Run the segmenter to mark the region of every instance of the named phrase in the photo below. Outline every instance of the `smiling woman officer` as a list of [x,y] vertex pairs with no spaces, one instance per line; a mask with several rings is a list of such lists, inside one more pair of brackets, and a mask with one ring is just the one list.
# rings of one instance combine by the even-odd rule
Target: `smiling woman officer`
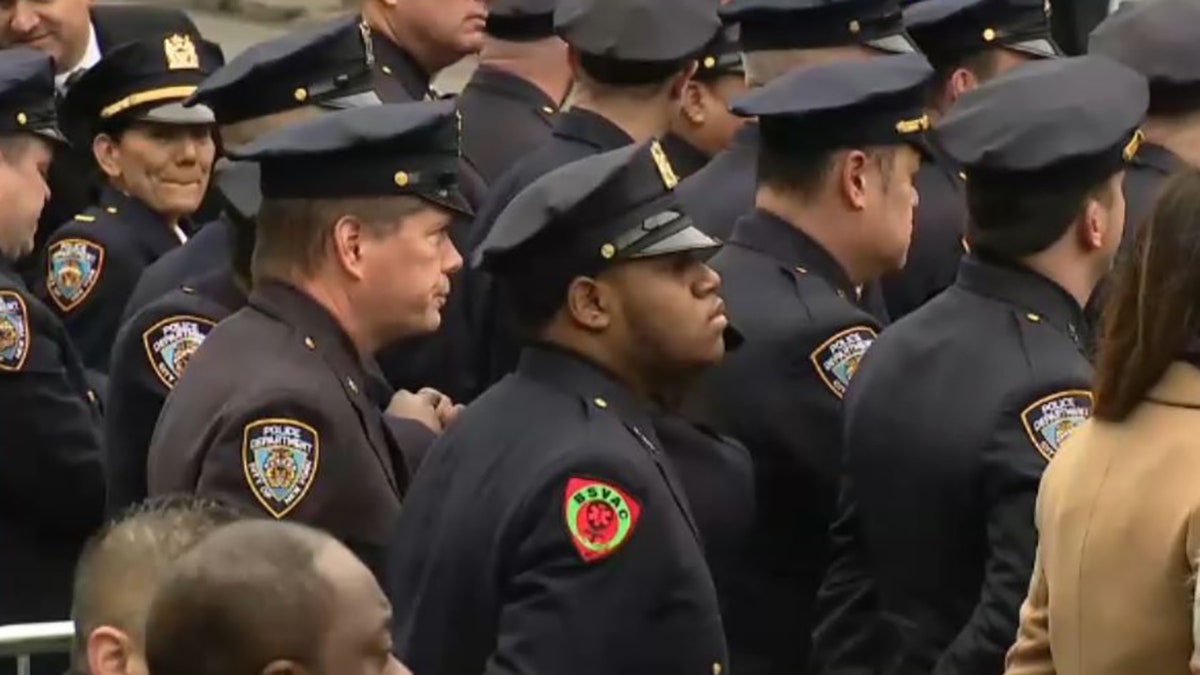
[[47,247],[42,291],[49,305],[59,313],[89,369],[107,373],[110,350],[125,303],[145,266],[185,241],[190,227],[186,219],[198,208],[206,191],[215,153],[212,111],[202,106],[184,108],[181,104],[207,75],[224,63],[219,46],[188,34],[174,33],[129,43],[110,52],[71,87],[63,109],[75,145],[88,148],[105,182],[96,203],[55,232]]

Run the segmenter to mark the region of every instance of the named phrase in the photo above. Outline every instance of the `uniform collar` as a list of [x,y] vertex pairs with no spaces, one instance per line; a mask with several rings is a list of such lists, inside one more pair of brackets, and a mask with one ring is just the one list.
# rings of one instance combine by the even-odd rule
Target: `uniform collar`
[[526,104],[537,112],[539,118],[549,124],[552,115],[558,112],[559,105],[539,87],[524,78],[499,68],[484,64],[477,67],[465,89],[480,89],[496,95]]
[[0,278],[17,285],[23,290],[27,288],[23,278],[16,270],[15,264],[4,255],[0,255]]
[[1170,174],[1188,167],[1187,163],[1177,155],[1165,147],[1154,143],[1146,142],[1141,145],[1132,162],[1136,166],[1152,168],[1164,174]]
[[709,162],[710,157],[678,135],[673,133],[665,136],[662,140],[662,145],[672,165],[680,179],[685,179],[702,169]]
[[758,123],[754,122],[747,122],[736,132],[731,143],[729,150],[736,148],[747,149],[757,149],[760,139]]
[[1086,329],[1088,325],[1078,301],[1059,285],[1047,278],[1025,267],[982,258],[977,255],[967,255],[961,262],[956,285],[969,292],[991,298],[1012,306],[1025,313],[1031,321],[1046,321],[1072,340],[1081,350],[1087,347]]
[[[107,184],[102,189],[99,201],[99,207],[106,215],[117,218],[123,223],[128,223],[140,231],[144,240],[159,254],[184,243],[175,228],[162,216],[152,210],[137,198],[122,192]],[[180,231],[185,232],[189,229],[186,219],[181,219],[179,225]]]
[[397,81],[414,101],[420,101],[433,96],[430,87],[431,77],[412,55],[377,31],[371,31],[371,38],[376,67],[386,75]]
[[653,433],[650,405],[642,401],[605,368],[583,357],[564,348],[539,342],[522,350],[516,372],[580,398],[587,406],[613,412],[627,425],[648,436]]
[[87,71],[101,60],[102,55],[98,36],[94,22],[89,21],[89,40],[84,53],[80,61],[68,70],[55,75],[55,88],[61,94],[65,94],[67,81],[77,75]]
[[190,290],[212,300],[231,313],[235,312],[245,306],[248,298],[246,293],[237,282],[234,273],[229,269],[223,269],[198,278],[192,285],[183,287],[184,293]]
[[752,213],[739,219],[735,225],[730,242],[756,251],[774,260],[787,270],[804,274],[815,274],[833,286],[844,297],[851,300],[857,297],[859,291],[846,272],[831,254],[807,234],[778,216],[762,209],[756,209]]
[[572,108],[560,114],[554,126],[554,136],[573,140],[590,145],[601,151],[614,150],[633,144],[634,139],[618,126],[598,113],[582,108]]

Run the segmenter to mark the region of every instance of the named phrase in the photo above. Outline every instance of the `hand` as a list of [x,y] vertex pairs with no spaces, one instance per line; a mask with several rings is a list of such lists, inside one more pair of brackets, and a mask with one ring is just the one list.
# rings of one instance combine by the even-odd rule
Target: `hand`
[[426,396],[433,402],[436,413],[443,430],[451,424],[457,417],[464,406],[460,404],[455,404],[449,397],[433,388],[423,388],[418,393],[419,396]]
[[435,433],[441,434],[444,427],[437,410],[437,399],[427,394],[423,389],[421,393],[415,394],[406,390],[399,390],[392,398],[385,412],[395,417],[415,420],[425,425]]

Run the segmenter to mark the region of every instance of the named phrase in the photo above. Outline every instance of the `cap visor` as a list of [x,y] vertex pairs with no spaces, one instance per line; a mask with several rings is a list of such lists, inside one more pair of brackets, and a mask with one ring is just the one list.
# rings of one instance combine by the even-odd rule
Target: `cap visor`
[[419,197],[458,214],[468,217],[474,217],[474,210],[464,196],[456,187],[452,189],[426,192],[425,191],[414,193]]
[[235,217],[243,221],[252,221],[256,220],[262,201],[260,182],[261,173],[260,164],[253,162],[242,162],[225,160],[215,173],[214,184],[225,204]]
[[1056,58],[1064,56],[1064,54],[1054,41],[1048,38],[1039,38],[1035,39],[1005,44],[1003,46],[1009,49],[1033,56],[1037,58]]
[[907,33],[899,33],[891,35],[885,36],[866,41],[865,44],[870,47],[887,53],[896,54],[901,54],[916,53],[919,51],[914,43]]
[[686,224],[678,230],[654,242],[627,255],[627,259],[634,259],[660,256],[688,252],[698,252],[714,254],[722,247],[723,242],[704,233],[691,224],[691,220],[685,217]]
[[212,110],[204,105],[185,106],[181,100],[152,108],[139,115],[139,120],[164,124],[191,125],[215,124],[215,117]]
[[65,135],[55,126],[48,126],[32,130],[34,134],[54,142],[69,146],[70,144]]

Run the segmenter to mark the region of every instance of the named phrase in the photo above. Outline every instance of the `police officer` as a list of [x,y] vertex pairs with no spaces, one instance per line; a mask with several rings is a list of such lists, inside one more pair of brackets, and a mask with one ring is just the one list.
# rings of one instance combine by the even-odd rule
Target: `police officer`
[[83,365],[58,317],[29,291],[13,267],[15,260],[32,250],[39,215],[49,193],[45,177],[52,155],[52,143],[63,139],[56,126],[54,72],[50,58],[37,50],[17,48],[0,52],[0,201],[4,206],[0,211],[0,425],[3,429],[0,445],[0,564],[0,624],[58,620],[68,615],[73,567],[84,539],[101,524],[104,501],[99,428],[101,417],[95,394],[88,388]]
[[687,499],[652,427],[656,401],[676,390],[685,379],[722,358],[726,321],[718,293],[721,279],[703,262],[720,244],[693,228],[671,192],[676,178],[657,141],[599,154],[561,168],[532,183],[503,213],[476,255],[512,292],[517,319],[536,341],[523,351],[518,369],[469,406],[446,437],[432,450],[408,497],[389,563],[389,595],[396,610],[396,652],[414,671],[434,675],[480,673],[499,663],[516,673],[721,673],[728,667],[717,601]]
[[[498,215],[521,190],[549,171],[581,158],[664,135],[669,130],[669,121],[695,65],[695,56],[720,27],[714,4],[705,0],[571,0],[562,2],[555,11],[556,32],[568,43],[576,80],[573,107],[557,117],[551,138],[536,151],[517,164],[496,183],[474,221],[468,243],[473,248],[485,239]],[[514,367],[519,347],[508,324],[506,299],[498,297],[486,274],[472,272],[468,277],[468,308],[478,366],[479,389],[499,379]]]
[[[904,30],[902,16],[897,0],[732,0],[719,8],[722,21],[739,24],[748,84],[752,87],[762,86],[794,69],[831,60],[916,51]],[[681,184],[680,195],[702,230],[721,238],[728,237],[736,220],[754,207],[757,128],[752,124],[744,127],[727,150],[718,154],[708,166]]]
[[447,234],[452,213],[467,208],[456,188],[459,122],[451,102],[372,106],[339,112],[280,130],[230,152],[232,158],[260,163],[262,196],[253,264],[254,287],[247,306],[214,328],[167,399],[149,448],[148,483],[150,495],[182,491],[226,498],[278,519],[291,518],[332,531],[378,571],[383,549],[420,453],[453,412],[436,391],[417,395],[401,392],[389,402],[376,385],[372,354],[388,342],[406,335],[436,331],[452,272],[462,263]]
[[[225,206],[221,219],[207,225],[198,235],[148,268],[127,311],[140,300],[136,294],[171,281],[175,289],[158,291],[156,298],[134,310],[115,340],[106,412],[105,461],[108,511],[115,512],[146,497],[146,454],[162,405],[190,359],[214,326],[244,305],[251,278],[250,259],[255,241],[253,224],[260,202],[258,168],[254,163],[226,163],[217,170],[214,182]],[[363,33],[357,21],[346,19],[250,48],[204,81],[186,103],[210,107],[216,117],[225,146],[238,147],[267,133],[333,109],[377,104]],[[313,92],[298,97],[296,91]]]
[[[948,112],[959,96],[980,84],[1030,61],[1062,55],[1050,34],[1049,21],[1041,0],[923,0],[905,9],[904,17],[909,33],[934,66],[937,74],[930,100],[930,115],[935,121]],[[913,239],[905,269],[886,278],[882,284],[890,320],[898,320],[953,283],[964,248],[966,209],[963,174],[936,141],[936,136],[930,138],[928,153],[916,179],[921,200],[916,213]]]
[[457,100],[464,119],[463,155],[487,184],[495,183],[505,171],[550,138],[554,119],[570,88],[571,74],[565,43],[554,34],[553,16],[556,0],[496,0],[490,4],[485,37],[478,66]]
[[1035,62],[964,95],[938,128],[946,151],[966,168],[970,219],[968,239],[972,253],[963,260],[956,285],[882,334],[861,363],[845,397],[844,416],[845,492],[833,533],[837,555],[821,594],[825,620],[817,634],[819,673],[853,672],[998,674],[1016,631],[1018,610],[1028,585],[1036,545],[1033,512],[1040,474],[1073,428],[1091,415],[1090,366],[1085,356],[1083,305],[1117,253],[1125,215],[1121,187],[1124,162],[1134,155],[1148,96],[1143,77],[1103,57],[1078,57]]
[[725,617],[730,629],[734,672],[765,673],[803,672],[807,660],[813,603],[828,557],[827,533],[836,501],[841,399],[858,363],[882,327],[856,303],[860,286],[903,264],[916,199],[911,180],[919,162],[918,144],[929,124],[923,110],[923,93],[933,71],[921,55],[910,54],[815,66],[790,73],[733,104],[735,113],[759,118],[758,191],[755,209],[736,223],[728,246],[712,260],[725,281],[724,295],[732,319],[747,341],[701,383],[688,407],[693,417],[744,443],[754,457],[759,511],[750,556],[757,580],[747,614]]
[[686,86],[671,124],[672,132],[663,138],[663,146],[681,180],[685,179],[703,168],[713,156],[730,145],[744,121],[728,110],[729,102],[743,95],[746,89],[738,26],[734,24],[723,27],[705,47],[698,58],[698,69]]
[[437,98],[430,88],[431,79],[442,70],[479,51],[483,42],[484,28],[488,13],[487,0],[362,0],[361,18],[370,31],[375,54],[375,89],[387,103],[415,101]]
[[1164,182],[1169,175],[1190,166],[1200,166],[1200,74],[1194,66],[1200,54],[1200,5],[1186,0],[1163,0],[1159,2],[1141,2],[1124,9],[1105,21],[1092,35],[1090,52],[1115,59],[1145,76],[1150,81],[1150,108],[1143,128],[1146,137],[1128,170],[1124,190],[1127,214],[1123,250],[1128,251],[1132,246],[1138,225],[1147,217]]
[[218,46],[186,33],[172,33],[115,48],[76,82],[64,104],[64,117],[81,131],[71,136],[90,142],[93,158],[107,179],[97,203],[57,230],[47,243],[43,297],[59,313],[88,367],[107,374],[111,346],[126,302],[145,266],[187,240],[190,226],[187,219],[199,206],[207,188],[215,152],[211,111],[205,108],[186,109],[180,104],[204,78],[223,63]]

